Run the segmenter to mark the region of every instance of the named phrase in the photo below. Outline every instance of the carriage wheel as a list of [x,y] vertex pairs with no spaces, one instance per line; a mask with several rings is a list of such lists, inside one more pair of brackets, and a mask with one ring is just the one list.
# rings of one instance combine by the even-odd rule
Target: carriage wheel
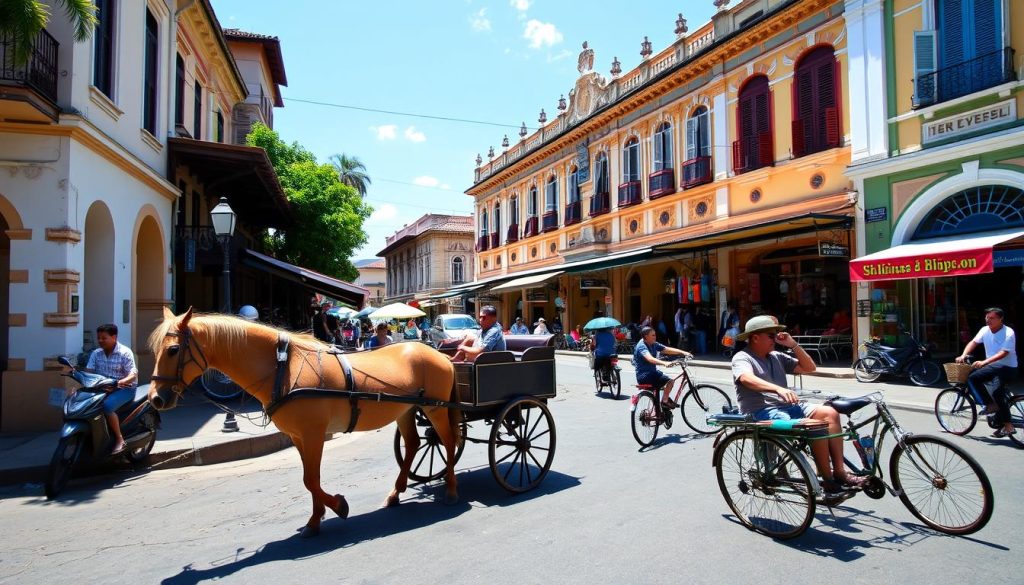
[[556,434],[553,418],[546,404],[534,398],[519,398],[506,405],[495,419],[491,429],[488,452],[491,471],[498,484],[510,492],[521,493],[537,487],[548,473],[553,459],[556,443]]
[[[410,469],[409,477],[415,481],[424,483],[442,478],[446,470],[446,456],[445,449],[432,425],[419,407],[415,409],[415,421],[420,443]],[[400,433],[396,427],[394,442],[394,451],[397,462],[400,468],[404,459],[405,447]],[[456,448],[455,463],[459,460],[464,450],[467,430],[464,414],[461,424],[460,440]]]

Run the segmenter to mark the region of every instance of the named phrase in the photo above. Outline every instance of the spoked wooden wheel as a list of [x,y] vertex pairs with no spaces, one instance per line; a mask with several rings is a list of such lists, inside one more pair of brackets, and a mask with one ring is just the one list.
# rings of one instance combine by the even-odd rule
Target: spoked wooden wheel
[[552,463],[556,444],[556,435],[553,417],[545,403],[537,399],[524,397],[512,401],[503,408],[492,424],[488,451],[490,468],[497,483],[509,492],[520,493],[537,487],[546,476]]
[[[409,477],[415,481],[422,482],[427,482],[439,479],[445,474],[447,461],[445,448],[433,427],[421,409],[417,408],[415,412],[416,427],[418,432],[420,443],[410,469]],[[394,452],[400,468],[404,458],[405,446],[400,433],[396,428],[394,442]],[[467,426],[464,419],[461,424],[460,439],[456,449],[455,459],[456,464],[464,451],[467,430]]]

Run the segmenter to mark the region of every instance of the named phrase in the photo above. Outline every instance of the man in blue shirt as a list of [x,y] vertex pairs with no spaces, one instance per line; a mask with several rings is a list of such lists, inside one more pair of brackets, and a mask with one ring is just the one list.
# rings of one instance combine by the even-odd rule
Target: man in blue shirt
[[485,305],[479,310],[478,321],[481,326],[481,332],[479,337],[468,337],[459,345],[455,354],[451,357],[451,361],[474,361],[482,353],[492,351],[506,351],[506,345],[501,325],[497,322],[497,312],[495,307],[491,305]]
[[593,369],[599,371],[611,364],[611,357],[615,355],[617,341],[611,329],[600,329],[595,332],[593,338],[593,350],[594,356],[593,365]]
[[670,398],[673,383],[672,379],[658,369],[657,366],[669,367],[670,363],[661,360],[656,357],[660,352],[666,355],[677,355],[687,357],[693,357],[690,353],[679,349],[668,347],[656,341],[657,333],[651,326],[645,326],[641,331],[641,340],[636,346],[634,350],[633,364],[636,370],[637,384],[650,384],[655,390],[665,388],[662,397],[662,405],[666,408],[677,408],[682,388],[681,384],[676,391],[676,395],[674,400]]
[[523,323],[522,317],[516,317],[515,321],[512,327],[511,326],[510,334],[515,335],[524,335],[529,334],[529,330],[527,326]]

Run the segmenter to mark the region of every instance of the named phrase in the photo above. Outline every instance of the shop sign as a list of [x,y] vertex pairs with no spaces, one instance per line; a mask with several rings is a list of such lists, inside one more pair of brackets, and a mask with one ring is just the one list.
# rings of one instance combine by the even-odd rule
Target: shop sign
[[857,310],[857,317],[871,317],[871,299],[858,299],[856,304]]
[[926,144],[932,142],[951,139],[970,133],[1016,120],[1016,100],[1012,98],[1002,102],[954,115],[943,119],[926,122],[922,125],[922,141]]
[[844,258],[849,257],[849,247],[835,242],[818,241],[819,256],[823,257]]
[[867,261],[850,261],[850,274],[853,281],[887,280],[957,276],[988,273],[993,271],[993,255],[991,249],[952,251],[924,257],[895,258]]
[[609,288],[607,280],[603,279],[580,279],[580,290],[593,289],[605,289]]
[[993,268],[1016,266],[1024,266],[1024,249],[1011,249],[1003,250],[997,249],[993,251]]
[[527,293],[527,300],[532,302],[536,302],[538,301],[543,302],[547,302],[547,293],[542,291],[532,292]]
[[876,208],[865,209],[865,222],[867,223],[878,222],[887,220],[887,207],[876,207]]

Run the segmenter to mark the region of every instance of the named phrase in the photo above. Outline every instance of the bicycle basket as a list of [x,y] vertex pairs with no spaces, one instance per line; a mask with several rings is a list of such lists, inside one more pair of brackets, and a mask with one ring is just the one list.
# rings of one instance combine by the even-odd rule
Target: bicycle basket
[[967,381],[968,376],[971,371],[971,367],[969,364],[955,363],[944,363],[943,366],[945,370],[947,379],[949,383],[954,384],[963,383]]

